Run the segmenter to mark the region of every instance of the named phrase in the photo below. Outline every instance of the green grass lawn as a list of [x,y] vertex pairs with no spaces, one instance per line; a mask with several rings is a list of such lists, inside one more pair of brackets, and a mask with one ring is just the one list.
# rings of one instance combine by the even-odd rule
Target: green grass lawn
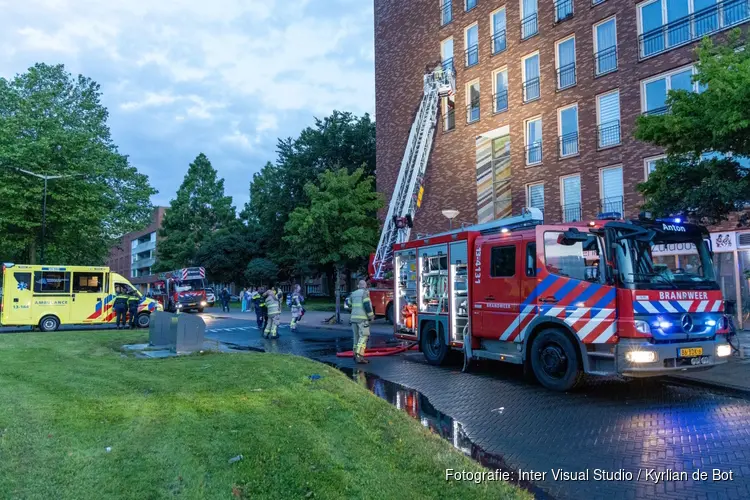
[[[193,499],[261,498],[276,499],[311,498],[531,498],[528,494],[506,483],[445,482],[445,469],[484,470],[403,412],[374,396],[333,368],[297,356],[268,354],[208,354],[161,360],[139,360],[119,353],[121,344],[145,342],[144,333],[90,332],[0,335],[0,497],[18,499],[184,498]],[[230,465],[229,459],[239,454],[245,458]],[[308,375],[321,374],[321,380],[310,381]]]

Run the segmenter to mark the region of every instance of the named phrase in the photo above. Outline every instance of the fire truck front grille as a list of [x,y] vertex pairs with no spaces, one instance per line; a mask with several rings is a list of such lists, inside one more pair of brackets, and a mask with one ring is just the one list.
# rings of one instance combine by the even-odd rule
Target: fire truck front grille
[[715,336],[711,337],[706,337],[682,339],[652,339],[651,343],[659,345],[666,344],[686,343],[697,342],[715,341]]

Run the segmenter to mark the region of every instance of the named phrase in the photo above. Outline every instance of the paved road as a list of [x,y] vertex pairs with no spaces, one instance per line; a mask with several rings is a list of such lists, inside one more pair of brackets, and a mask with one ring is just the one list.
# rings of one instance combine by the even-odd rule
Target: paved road
[[[557,498],[604,498],[611,500],[622,498],[750,498],[750,401],[699,388],[678,386],[658,381],[640,381],[625,383],[613,380],[598,381],[575,393],[563,394],[551,392],[524,380],[517,367],[491,363],[484,364],[470,374],[461,373],[458,367],[439,368],[426,365],[418,352],[404,355],[372,359],[371,364],[357,368],[420,392],[428,399],[431,406],[461,423],[462,434],[486,452],[496,456],[511,470],[546,472],[544,478],[533,482],[546,493]],[[263,340],[259,331],[245,321],[210,320],[207,336],[222,341],[278,352],[290,352],[353,368],[351,360],[335,357],[335,351],[351,349],[351,338],[342,331],[330,331],[301,327],[296,335],[282,328],[280,340],[274,342]],[[551,473],[557,469],[572,473],[589,473],[589,481],[559,481]],[[598,481],[594,478],[595,468],[614,473],[633,474],[633,479]],[[657,473],[687,473],[687,479],[655,482]],[[712,481],[714,469],[732,475],[732,479]],[[708,473],[706,480],[692,479],[695,471]],[[373,340],[381,344],[388,340],[381,335]]]

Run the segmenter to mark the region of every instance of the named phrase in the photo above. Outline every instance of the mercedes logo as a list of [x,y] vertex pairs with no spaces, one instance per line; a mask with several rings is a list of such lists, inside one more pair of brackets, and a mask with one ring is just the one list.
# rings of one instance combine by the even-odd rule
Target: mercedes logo
[[693,330],[694,324],[692,316],[689,314],[684,314],[681,319],[681,324],[683,331],[687,332],[691,332]]

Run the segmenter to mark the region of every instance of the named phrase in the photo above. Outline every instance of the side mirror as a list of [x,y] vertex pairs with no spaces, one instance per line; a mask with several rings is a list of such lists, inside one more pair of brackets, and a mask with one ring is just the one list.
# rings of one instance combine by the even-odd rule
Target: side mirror
[[580,232],[577,228],[571,228],[559,235],[557,242],[562,245],[566,246],[570,246],[574,245],[579,242],[586,242],[589,238],[588,234]]

